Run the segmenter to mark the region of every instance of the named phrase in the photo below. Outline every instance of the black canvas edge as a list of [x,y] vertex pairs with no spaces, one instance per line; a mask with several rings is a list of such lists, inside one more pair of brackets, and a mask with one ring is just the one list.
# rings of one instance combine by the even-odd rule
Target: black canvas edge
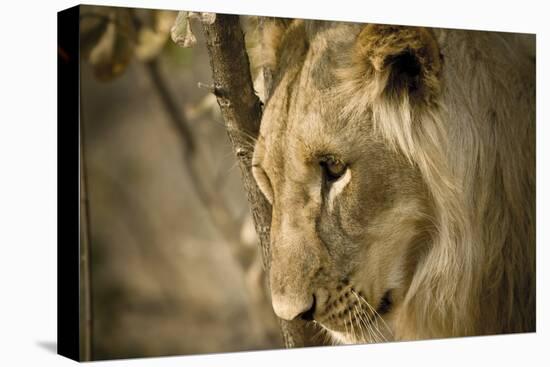
[[79,295],[80,283],[79,270],[80,258],[79,171],[79,106],[80,102],[79,83],[79,22],[80,6],[75,6],[57,13],[57,58],[58,62],[57,71],[57,133],[58,143],[57,154],[58,184],[57,191],[58,197],[57,232],[58,236],[57,251],[57,353],[66,357],[77,361],[81,361],[79,329],[80,309]]

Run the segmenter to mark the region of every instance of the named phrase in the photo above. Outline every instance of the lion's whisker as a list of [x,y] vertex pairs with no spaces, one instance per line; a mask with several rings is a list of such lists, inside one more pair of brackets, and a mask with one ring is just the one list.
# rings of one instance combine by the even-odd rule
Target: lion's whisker
[[[383,336],[378,327],[378,319],[382,320],[382,322],[385,327],[392,337],[393,337],[393,333],[391,329],[387,324],[380,314],[373,308],[365,298],[360,295],[359,295],[352,289],[351,291],[358,300],[361,301],[366,304],[366,305],[371,311],[374,314],[373,319],[375,326],[380,334]],[[384,337],[383,337],[386,342],[388,340]]]
[[[351,311],[348,316],[349,316],[350,324],[351,334],[353,339],[357,339],[355,337],[355,332],[352,319],[351,315]],[[353,341],[350,342],[353,343]]]
[[[378,326],[378,320],[382,320],[383,324],[390,333],[391,333],[391,329],[389,327],[382,318],[380,314],[365,300],[364,300],[367,305],[370,309],[373,314],[373,323],[379,332],[382,334],[379,329]],[[384,339],[386,339],[385,336]]]
[[356,306],[354,306],[356,311],[356,314],[359,320],[359,324],[361,329],[363,339],[365,342],[369,342],[369,338],[366,337],[364,333],[365,329],[367,332],[368,333],[369,332],[368,327],[368,325],[366,324],[364,319],[361,313],[361,310]]
[[375,342],[384,341],[386,341],[383,334],[378,327],[376,323],[376,319],[373,315],[369,315],[365,310],[364,312],[365,315],[368,319],[368,324],[372,331],[375,338]]

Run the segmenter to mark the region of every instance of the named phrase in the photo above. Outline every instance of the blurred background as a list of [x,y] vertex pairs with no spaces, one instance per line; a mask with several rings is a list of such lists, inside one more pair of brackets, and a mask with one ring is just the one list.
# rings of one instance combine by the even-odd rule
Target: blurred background
[[104,359],[237,351],[283,347],[280,332],[264,286],[264,277],[255,234],[237,166],[215,98],[206,88],[199,88],[198,83],[211,84],[210,64],[200,28],[196,27],[197,43],[194,48],[180,48],[171,41],[169,34],[177,13],[168,11],[81,6],[81,111],[83,164],[87,189],[90,261],[91,341],[92,359]]

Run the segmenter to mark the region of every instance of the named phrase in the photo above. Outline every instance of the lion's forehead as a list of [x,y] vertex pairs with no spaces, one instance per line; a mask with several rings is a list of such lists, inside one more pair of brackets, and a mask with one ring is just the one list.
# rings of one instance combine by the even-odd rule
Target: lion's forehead
[[[283,37],[284,41],[280,47],[278,72],[272,77],[275,81],[274,90],[269,100],[261,126],[274,125],[273,120],[280,129],[287,130],[287,123],[295,123],[312,114],[316,117],[320,115],[332,114],[336,112],[332,105],[336,102],[332,90],[337,82],[334,71],[345,66],[355,39],[359,30],[359,25],[350,23],[315,22],[296,22],[300,27],[289,27],[288,37]],[[267,126],[271,131],[274,126]]]
[[[298,36],[308,38],[302,51],[287,44],[282,44],[280,57],[285,64],[274,77],[274,88],[265,108],[261,125],[261,138],[257,144],[262,146],[257,150],[259,161],[270,176],[274,186],[280,186],[289,179],[306,183],[310,174],[309,169],[320,156],[332,154],[358,157],[368,146],[372,135],[368,124],[364,123],[370,118],[366,116],[359,121],[350,121],[340,116],[341,106],[346,103],[334,91],[338,81],[335,71],[345,66],[345,60],[349,60],[349,54],[361,26],[356,24],[301,22],[302,30],[292,27],[288,30]],[[299,39],[288,37],[285,42],[300,43]]]
[[266,155],[285,156],[299,154],[298,158],[309,159],[319,151],[328,151],[333,150],[344,141],[348,143],[355,134],[346,137],[347,131],[346,127],[347,123],[339,118],[339,111],[341,102],[334,98],[330,87],[336,83],[332,71],[336,67],[331,52],[326,49],[326,45],[321,45],[309,50],[300,67],[296,69],[287,71],[282,75],[266,107],[261,125],[262,145],[263,143]]

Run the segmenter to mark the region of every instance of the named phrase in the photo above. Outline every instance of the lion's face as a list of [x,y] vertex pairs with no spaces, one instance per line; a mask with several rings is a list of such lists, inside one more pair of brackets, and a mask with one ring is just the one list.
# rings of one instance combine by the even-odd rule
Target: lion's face
[[[352,70],[363,67],[366,71],[361,76],[367,84],[377,70],[389,65],[379,54],[381,65],[375,65],[375,58],[364,61],[366,65],[356,65],[358,56],[366,54],[364,43],[384,32],[367,31],[356,25],[342,25],[307,29],[299,20],[288,28],[278,48],[277,64],[275,68],[273,92],[265,107],[260,134],[253,156],[253,174],[259,186],[272,205],[270,281],[273,307],[279,317],[290,320],[299,317],[313,319],[331,332],[336,339],[344,342],[377,341],[391,338],[391,321],[406,293],[417,265],[429,245],[433,226],[431,200],[418,168],[384,138],[373,123],[373,110],[360,106],[361,114],[347,113],[349,101],[338,92],[357,77]],[[415,60],[399,60],[394,63],[405,70],[386,76],[386,82],[393,84],[383,93],[418,93],[413,98],[424,99],[423,66]],[[390,56],[400,54],[394,49]]]

